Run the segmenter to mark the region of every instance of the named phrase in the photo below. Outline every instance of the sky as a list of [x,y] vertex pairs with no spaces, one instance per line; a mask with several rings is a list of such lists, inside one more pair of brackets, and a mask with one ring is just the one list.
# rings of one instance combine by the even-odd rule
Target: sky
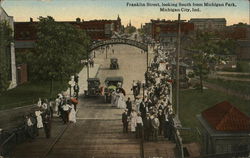
[[[177,19],[179,13],[181,14],[181,19],[188,20],[191,18],[226,18],[227,22],[227,25],[230,25],[241,22],[249,24],[249,0],[4,0],[1,5],[6,11],[10,16],[13,16],[15,21],[28,21],[31,16],[35,21],[40,16],[50,16],[54,17],[58,21],[74,21],[78,17],[85,20],[102,19],[116,19],[119,13],[123,25],[127,25],[131,19],[132,25],[139,27],[143,24],[150,21],[150,19],[160,19],[173,20]],[[160,12],[160,7],[128,7],[126,3],[178,3],[190,3],[193,5],[194,1],[196,3],[219,3],[217,2],[225,4],[229,3],[233,3],[237,6],[231,7],[226,6],[222,7],[200,7],[200,12]],[[178,6],[176,7],[164,7],[167,8],[173,8],[178,9],[185,8],[187,9],[198,8],[193,6],[189,7],[184,7]]]

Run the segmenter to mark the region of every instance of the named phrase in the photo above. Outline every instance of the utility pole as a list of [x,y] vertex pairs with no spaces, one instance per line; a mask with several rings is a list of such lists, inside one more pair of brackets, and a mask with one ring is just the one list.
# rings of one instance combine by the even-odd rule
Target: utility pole
[[[146,74],[145,78],[146,82],[146,86],[148,86],[148,69],[149,65],[148,67],[149,63],[148,65],[149,52],[147,47],[146,54],[147,52],[146,57],[146,66],[147,66],[146,70]],[[144,51],[145,51],[145,50],[144,49]]]
[[89,79],[89,51],[87,51],[87,79]]
[[181,31],[181,27],[180,14],[178,14],[178,30],[177,45],[176,60],[176,114],[178,121],[179,119],[179,63],[180,47],[180,41]]
[[147,71],[148,73],[149,62],[148,64],[149,53],[147,49],[147,55],[146,59],[147,57],[146,61],[147,59],[146,65],[147,63]]

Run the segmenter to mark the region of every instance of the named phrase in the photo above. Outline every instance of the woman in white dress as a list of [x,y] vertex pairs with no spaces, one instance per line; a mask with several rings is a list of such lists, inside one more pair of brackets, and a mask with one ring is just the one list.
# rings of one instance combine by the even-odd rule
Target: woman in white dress
[[76,112],[74,106],[75,105],[71,105],[70,107],[71,109],[69,115],[69,122],[76,123]]
[[40,129],[38,128],[43,128],[43,124],[41,114],[43,113],[39,110],[37,111],[35,111],[35,113],[37,121],[37,128]]
[[58,108],[60,104],[61,100],[59,97],[57,98],[56,98],[54,106],[54,111],[57,115],[58,113]]
[[125,98],[123,94],[124,93],[119,93],[118,106],[118,108],[125,109],[126,109],[126,103]]
[[40,97],[37,104],[37,106],[40,108],[42,106],[42,102]]
[[115,106],[116,92],[114,90],[111,94],[111,105],[114,106]]
[[115,105],[118,109],[119,107],[118,103],[120,95],[116,92],[115,93],[115,99],[114,103],[115,101]]
[[135,132],[136,130],[136,129],[137,121],[136,123],[137,117],[137,112],[133,109],[132,108],[131,117],[131,132]]

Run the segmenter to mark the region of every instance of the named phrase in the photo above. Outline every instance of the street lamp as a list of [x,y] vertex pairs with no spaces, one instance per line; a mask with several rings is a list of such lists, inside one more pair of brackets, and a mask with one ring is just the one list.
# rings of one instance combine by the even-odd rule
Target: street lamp
[[72,76],[71,79],[68,83],[69,85],[69,94],[70,92],[69,97],[73,96],[72,95],[72,89],[74,82]]

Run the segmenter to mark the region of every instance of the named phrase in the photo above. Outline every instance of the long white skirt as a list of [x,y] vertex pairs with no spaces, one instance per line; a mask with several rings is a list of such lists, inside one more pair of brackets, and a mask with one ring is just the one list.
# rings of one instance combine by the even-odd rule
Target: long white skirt
[[76,123],[76,112],[74,108],[72,108],[69,114],[69,121],[75,123]]
[[126,109],[126,102],[123,94],[121,93],[118,95],[120,96],[118,100],[118,106],[117,104],[118,108],[125,109]]
[[131,115],[131,132],[135,132],[136,130],[136,124],[137,126],[136,122],[137,114],[136,112],[132,112]]
[[43,112],[39,111],[35,111],[35,113],[37,120],[37,128],[43,128],[43,124],[41,114]]

